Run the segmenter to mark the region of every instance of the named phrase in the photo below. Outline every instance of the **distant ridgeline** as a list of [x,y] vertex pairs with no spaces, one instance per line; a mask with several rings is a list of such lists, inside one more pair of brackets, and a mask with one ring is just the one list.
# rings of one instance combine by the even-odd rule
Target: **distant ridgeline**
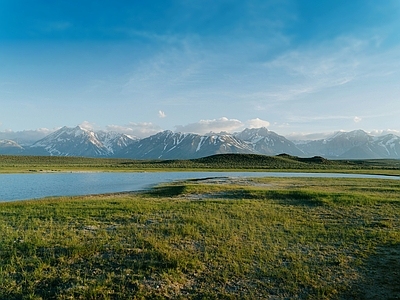
[[321,157],[339,159],[378,159],[383,158],[400,159],[400,137],[390,134],[378,137],[371,136],[361,130],[349,132],[340,132],[327,139],[309,141],[293,142],[265,128],[249,129],[233,134],[224,133],[201,135],[189,133],[176,133],[167,130],[142,139],[114,132],[93,131],[78,126],[74,128],[63,127],[31,145],[21,145],[11,140],[0,140],[0,154],[15,155],[64,156],[99,157],[107,157],[141,159],[189,159],[205,157],[217,154],[239,153],[244,154],[258,154],[272,156],[286,153],[291,156],[306,157]]

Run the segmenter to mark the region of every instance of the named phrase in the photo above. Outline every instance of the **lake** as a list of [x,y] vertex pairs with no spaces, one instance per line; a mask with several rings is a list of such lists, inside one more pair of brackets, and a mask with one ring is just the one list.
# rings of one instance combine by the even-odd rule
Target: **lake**
[[0,174],[0,202],[33,199],[55,196],[69,196],[97,194],[145,190],[160,183],[188,179],[195,179],[211,177],[315,177],[338,178],[367,178],[390,179],[400,179],[400,177],[394,176],[352,174],[324,173],[296,173],[274,172],[160,172],[108,173],[74,172],[72,173],[49,173],[27,174]]

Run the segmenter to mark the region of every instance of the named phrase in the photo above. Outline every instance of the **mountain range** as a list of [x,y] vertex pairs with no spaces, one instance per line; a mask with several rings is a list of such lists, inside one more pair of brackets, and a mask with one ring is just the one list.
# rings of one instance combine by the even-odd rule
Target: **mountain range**
[[232,134],[228,133],[211,133],[204,135],[174,132],[167,130],[143,139],[115,132],[95,131],[78,126],[73,128],[64,127],[27,146],[23,146],[12,140],[0,140],[0,154],[15,155],[73,156],[96,157],[109,157],[139,159],[187,159],[204,157],[216,154],[233,153],[241,153],[271,155],[286,154],[303,157],[318,156],[334,159],[370,159],[385,158],[400,159],[400,137],[390,134],[377,137],[372,136],[361,130],[346,132],[339,132],[326,139],[294,142],[265,128],[258,128],[246,129],[241,132]]

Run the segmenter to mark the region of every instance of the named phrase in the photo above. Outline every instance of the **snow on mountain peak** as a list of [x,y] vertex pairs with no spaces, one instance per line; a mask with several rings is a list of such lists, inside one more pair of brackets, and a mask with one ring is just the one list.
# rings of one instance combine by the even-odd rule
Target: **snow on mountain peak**
[[86,156],[110,156],[116,151],[126,146],[135,140],[125,135],[112,132],[106,132],[98,131],[98,132],[78,126],[71,128],[65,126],[35,143],[30,147],[38,151],[43,148],[42,152],[52,155],[63,155]]
[[[326,139],[316,140],[295,144],[284,137],[264,127],[260,128],[248,128],[239,133],[231,134],[226,132],[210,133],[203,135],[190,133],[174,132],[170,130],[159,132],[149,137],[141,139],[112,131],[95,131],[86,127],[78,126],[71,128],[65,126],[46,136],[32,145],[18,149],[18,153],[30,155],[55,155],[88,156],[92,157],[103,156],[124,157],[145,159],[158,158],[168,159],[181,158],[195,158],[220,153],[253,153],[267,155],[276,155],[282,153],[300,156],[311,156],[316,155],[331,158],[400,158],[400,137],[393,134],[389,134],[382,136],[372,136],[362,130],[347,132],[340,131]],[[14,145],[3,141],[3,149]]]

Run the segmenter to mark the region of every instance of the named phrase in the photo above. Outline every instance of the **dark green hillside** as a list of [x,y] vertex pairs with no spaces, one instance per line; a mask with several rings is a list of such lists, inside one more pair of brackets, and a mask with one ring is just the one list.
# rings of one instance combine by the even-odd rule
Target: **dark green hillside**
[[305,158],[293,156],[286,154],[280,154],[276,157],[287,159],[294,161],[302,162],[312,164],[326,164],[333,165],[342,164],[342,162],[338,161],[331,161],[320,156],[316,156],[309,158]]
[[151,168],[164,169],[205,169],[210,170],[214,169],[221,170],[229,169],[246,170],[324,170],[329,170],[337,168],[342,169],[353,168],[352,164],[346,162],[334,161],[330,161],[321,157],[305,158],[301,158],[284,154],[276,156],[269,156],[253,154],[219,154],[201,158],[188,160],[165,160],[137,161],[133,160],[129,162],[123,162],[123,165],[127,167],[129,166],[133,168],[138,166]]
[[248,168],[286,169],[311,168],[317,167],[320,168],[324,165],[334,166],[335,165],[340,165],[340,163],[334,162],[321,158],[300,158],[284,154],[276,156],[268,156],[252,154],[220,154],[203,158],[192,160],[193,163],[206,165],[216,167],[221,167]]

